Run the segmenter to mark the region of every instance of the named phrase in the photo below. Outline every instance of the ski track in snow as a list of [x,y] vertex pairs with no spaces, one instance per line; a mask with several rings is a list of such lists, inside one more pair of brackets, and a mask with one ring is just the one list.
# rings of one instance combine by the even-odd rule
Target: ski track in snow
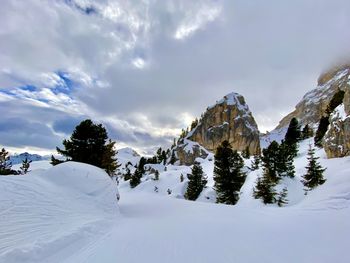
[[[188,182],[179,182],[181,172],[184,176],[190,171],[188,167],[169,166],[167,171],[162,171],[160,165],[160,181],[155,181],[146,176],[138,187],[131,190],[127,182],[120,182],[121,199],[119,203],[119,213],[117,208],[113,182],[105,181],[99,169],[81,164],[66,165],[60,170],[44,170],[39,164],[29,175],[0,177],[0,262],[8,263],[17,262],[86,262],[121,263],[142,262],[201,262],[341,262],[350,262],[348,247],[350,239],[350,157],[327,160],[322,149],[317,151],[321,164],[327,168],[325,173],[326,183],[305,196],[299,179],[305,170],[307,149],[312,140],[306,140],[300,144],[299,154],[295,161],[297,175],[295,179],[283,179],[281,184],[288,187],[289,204],[285,207],[279,208],[274,205],[266,206],[251,197],[252,187],[261,171],[250,172],[242,188],[239,203],[235,206],[218,205],[214,203],[212,170],[213,162],[208,160],[201,160],[203,168],[208,177],[208,186],[201,195],[198,202],[185,201],[181,199]],[[159,193],[153,192],[156,184],[159,188]],[[172,190],[171,196],[166,193],[167,187]],[[70,175],[80,175],[75,178],[71,179]]]

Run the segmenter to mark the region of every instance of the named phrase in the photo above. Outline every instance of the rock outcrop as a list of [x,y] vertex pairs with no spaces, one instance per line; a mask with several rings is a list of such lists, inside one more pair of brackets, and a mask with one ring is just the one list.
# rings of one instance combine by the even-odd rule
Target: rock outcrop
[[206,159],[209,154],[207,150],[202,147],[197,143],[185,139],[182,143],[177,146],[176,147],[175,152],[176,150],[176,156],[180,163],[180,165],[191,165],[195,163],[196,158],[201,158]]
[[217,147],[225,140],[228,140],[234,150],[241,151],[245,150],[248,147],[251,154],[259,153],[260,148],[259,130],[250,110],[244,99],[244,97],[236,93],[230,93],[214,105],[207,108],[207,109],[198,122],[197,126],[195,127],[187,134],[179,140],[178,144],[174,150],[181,165],[192,165],[197,158],[207,158],[211,153],[216,151]]
[[334,158],[348,156],[350,155],[350,110],[349,108],[350,104],[344,104],[349,102],[345,100],[350,94],[350,86],[347,90],[342,104],[337,107],[331,115],[329,120],[330,124],[328,129],[323,139],[322,144],[326,153],[328,158]]
[[198,143],[202,146],[210,151],[215,151],[218,146],[225,140],[228,140],[233,149],[240,151],[245,150],[247,146],[252,154],[256,153],[260,150],[259,131],[257,125],[248,106],[245,101],[243,96],[236,93],[231,93],[227,95],[213,106],[209,107],[200,120],[197,126],[187,136],[188,139]]
[[[350,74],[350,65],[344,65],[335,67],[324,73],[319,77],[318,82],[318,87],[305,94],[302,100],[296,105],[295,110],[282,119],[279,124],[276,128],[276,130],[281,129],[288,126],[290,121],[293,117],[296,117],[302,125],[308,124],[315,129],[316,129],[320,119],[324,113],[329,103],[333,96],[339,89],[344,90],[348,87],[349,78]],[[348,102],[350,102],[350,98],[347,98]],[[350,107],[348,103],[345,107]]]

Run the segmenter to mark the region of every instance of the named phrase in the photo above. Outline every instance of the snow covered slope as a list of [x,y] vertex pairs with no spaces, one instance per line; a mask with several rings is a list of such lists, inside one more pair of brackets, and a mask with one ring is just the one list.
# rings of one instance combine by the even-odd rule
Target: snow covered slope
[[[103,235],[116,219],[118,214],[118,207],[116,197],[116,185],[105,172],[98,168],[85,164],[69,162],[56,166],[45,171],[37,168],[27,175],[15,176],[0,176],[0,213],[1,217],[0,230],[0,262],[62,262],[69,254],[73,254],[98,236]],[[65,255],[62,259],[61,250],[65,250]]]
[[[130,189],[128,182],[121,182],[119,188],[121,196],[118,215],[114,195],[115,185],[107,180],[106,190],[102,191],[104,183],[97,184],[104,174],[101,170],[78,164],[64,164],[61,169],[67,174],[60,179],[61,172],[55,168],[42,172],[33,171],[27,176],[0,177],[0,210],[2,221],[0,225],[0,262],[114,262],[153,262],[175,262],[224,262],[330,262],[345,263],[350,262],[348,247],[350,240],[350,157],[337,159],[327,159],[323,150],[316,151],[321,163],[327,169],[325,173],[326,183],[305,195],[300,180],[305,171],[308,144],[313,142],[311,138],[300,143],[299,154],[295,161],[296,175],[295,179],[284,179],[280,187],[287,186],[289,205],[280,208],[275,205],[264,206],[259,200],[252,199],[252,188],[261,170],[249,173],[246,181],[241,190],[240,200],[236,206],[219,205],[215,203],[215,193],[212,188],[213,184],[213,157],[211,153],[206,159],[199,159],[208,177],[208,186],[201,195],[198,202],[183,200],[183,194],[187,186],[186,174],[190,172],[190,166],[156,165],[151,167],[160,171],[159,181],[153,181],[154,175],[150,174],[142,178],[142,183],[134,189]],[[87,174],[95,174],[101,173],[101,177],[94,177],[93,184],[81,186],[77,183],[88,181]],[[181,173],[185,178],[184,182],[179,182]],[[74,173],[77,177],[72,178],[68,175]],[[156,185],[159,191],[154,191]]]

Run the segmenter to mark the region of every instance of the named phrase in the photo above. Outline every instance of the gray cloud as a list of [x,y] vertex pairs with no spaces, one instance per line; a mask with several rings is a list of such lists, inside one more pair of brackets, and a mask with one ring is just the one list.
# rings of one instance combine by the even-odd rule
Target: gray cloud
[[[29,84],[37,87],[39,91],[17,97],[15,103],[6,98],[0,101],[0,108],[8,113],[10,120],[22,117],[50,128],[55,133],[53,137],[61,139],[58,135],[67,134],[82,116],[91,118],[106,125],[111,136],[123,145],[129,145],[147,152],[155,146],[169,144],[169,140],[194,117],[199,116],[206,108],[227,93],[235,91],[244,95],[262,131],[274,127],[284,114],[291,110],[305,92],[315,87],[318,74],[336,60],[347,58],[350,50],[350,15],[350,2],[346,0],[297,0],[288,2],[276,0],[260,1],[229,0],[223,1],[206,0],[198,1],[91,1],[45,1],[29,0],[21,3],[7,0],[3,2],[0,12],[0,21],[3,26],[0,30],[0,90],[6,90]],[[48,91],[55,85],[55,72],[59,71],[66,72],[71,80],[79,86],[68,94],[59,94],[54,99]],[[35,104],[39,99],[47,101],[45,107]],[[40,147],[51,148],[53,143],[46,142],[46,146],[41,143]]]

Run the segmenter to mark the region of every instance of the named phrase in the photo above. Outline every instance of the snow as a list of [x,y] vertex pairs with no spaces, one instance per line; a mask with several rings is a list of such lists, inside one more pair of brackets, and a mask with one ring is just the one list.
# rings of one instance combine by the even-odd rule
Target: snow
[[231,92],[223,97],[222,99],[216,102],[216,104],[210,107],[209,108],[209,109],[214,107],[217,105],[223,104],[225,103],[228,105],[236,106],[240,111],[246,111],[247,113],[251,113],[247,104],[242,105],[239,99],[240,98],[242,98],[242,95],[239,94],[234,92]]
[[0,233],[0,262],[62,262],[61,251],[64,250],[64,258],[80,249],[99,236],[105,234],[107,230],[118,217],[118,207],[116,198],[117,190],[116,185],[105,172],[98,168],[85,164],[69,162],[44,170],[36,169],[26,175],[14,176],[0,176],[0,212],[1,216]]
[[[241,190],[240,199],[236,206],[231,206],[215,204],[215,193],[213,189],[213,154],[204,159],[199,159],[208,178],[208,184],[196,202],[182,200],[188,181],[186,175],[192,170],[188,166],[166,165],[156,165],[160,172],[159,181],[152,180],[153,175],[145,175],[142,179],[142,184],[131,190],[128,182],[120,182],[119,189],[121,196],[118,212],[114,194],[115,188],[114,182],[102,179],[106,174],[99,169],[81,164],[69,163],[42,171],[34,171],[24,176],[0,177],[0,201],[2,222],[0,226],[0,262],[156,262],[329,262],[350,262],[348,247],[350,239],[350,157],[334,159],[326,159],[326,153],[321,149],[317,149],[316,153],[322,165],[327,168],[325,172],[326,183],[305,195],[300,181],[307,164],[307,152],[309,145],[313,143],[312,138],[300,143],[298,156],[295,160],[296,172],[295,179],[283,179],[279,188],[288,187],[288,205],[280,208],[275,205],[264,206],[261,201],[252,198],[252,189],[257,177],[263,173],[261,169],[247,174],[247,179]],[[184,182],[180,182],[181,173],[185,178]],[[102,191],[104,183],[109,190]],[[166,189],[172,189],[172,194],[168,194]],[[247,166],[252,160],[245,160]],[[156,185],[160,191],[153,191]]]
[[338,119],[342,121],[344,121],[348,116],[345,111],[344,105],[343,103],[339,105],[338,105],[333,112],[331,116],[332,121],[334,119]]
[[116,156],[118,161],[118,164],[121,166],[118,168],[118,172],[125,174],[126,170],[126,166],[130,171],[132,173],[133,173],[135,169],[135,167],[139,162],[141,158],[141,156],[134,150],[131,148],[127,147],[125,148],[119,149]]
[[288,129],[288,127],[284,127],[282,128],[273,130],[273,131],[267,133],[260,136],[260,147],[263,149],[268,147],[272,141],[275,141],[279,143],[283,140]]

